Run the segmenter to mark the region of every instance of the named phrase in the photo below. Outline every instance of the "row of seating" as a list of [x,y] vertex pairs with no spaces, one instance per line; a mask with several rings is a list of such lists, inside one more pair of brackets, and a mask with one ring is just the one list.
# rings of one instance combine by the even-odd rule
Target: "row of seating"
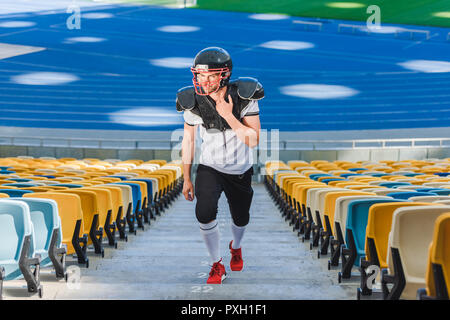
[[[374,294],[371,280],[378,267],[382,271],[377,278],[384,299],[414,299],[419,296],[427,299],[448,297],[449,275],[449,253],[443,253],[448,246],[445,242],[450,231],[442,226],[449,222],[443,218],[450,212],[450,159],[413,160],[398,162],[392,161],[368,162],[328,161],[320,160],[308,162],[296,160],[285,163],[281,161],[271,161],[266,163],[265,185],[284,216],[303,241],[310,240],[310,249],[318,248],[317,254],[318,258],[329,254],[328,269],[341,266],[338,275],[338,282],[354,277],[353,268],[358,268],[360,275],[360,285],[357,291],[357,299]],[[436,275],[435,268],[442,270]]]
[[78,263],[89,267],[88,247],[93,247],[95,254],[104,258],[104,246],[117,248],[117,240],[128,241],[128,234],[136,234],[138,229],[142,229],[164,211],[181,192],[183,181],[183,174],[181,162],[172,162],[168,163],[164,160],[153,160],[145,162],[141,160],[132,160],[122,161],[115,159],[100,160],[91,158],[80,160],[69,158],[56,159],[46,158],[17,157],[0,159],[0,235],[0,299],[2,295],[3,281],[25,278],[29,292],[37,292],[42,298],[42,287],[39,274],[42,267],[53,266],[57,279],[67,278],[66,265],[66,255],[73,255]]

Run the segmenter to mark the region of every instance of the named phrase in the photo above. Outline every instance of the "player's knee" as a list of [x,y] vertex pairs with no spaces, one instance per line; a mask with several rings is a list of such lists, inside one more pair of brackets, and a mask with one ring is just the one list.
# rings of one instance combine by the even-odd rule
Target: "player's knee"
[[207,203],[203,202],[199,203],[197,200],[196,211],[195,209],[196,217],[199,223],[206,224],[210,222],[216,218],[217,212],[217,206],[212,203]]
[[232,217],[234,225],[235,225],[239,227],[243,227],[245,226],[249,223],[250,217],[249,213],[243,213],[245,214],[241,214]]

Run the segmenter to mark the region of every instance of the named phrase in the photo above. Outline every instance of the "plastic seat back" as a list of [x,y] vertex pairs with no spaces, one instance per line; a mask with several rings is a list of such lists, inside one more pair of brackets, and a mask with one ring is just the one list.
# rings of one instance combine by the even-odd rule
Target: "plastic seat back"
[[[83,227],[84,225],[83,233],[88,235],[91,228],[93,220],[95,214],[98,214],[97,195],[92,191],[82,189],[75,188],[73,189],[56,191],[61,193],[70,194],[74,194],[80,197],[82,212],[83,210]],[[89,236],[88,244],[91,244],[93,242]]]
[[316,193],[325,189],[330,188],[329,186],[324,187],[319,186],[315,187],[314,187],[307,190],[307,194],[306,207],[311,213],[313,220],[313,221],[317,226],[316,211],[318,208],[316,210],[316,204],[315,199]]
[[123,212],[122,216],[125,215],[128,209],[129,205],[131,205],[131,212],[133,209],[133,203],[132,190],[131,186],[114,184],[106,184],[109,186],[117,187],[121,190],[122,194]]
[[[105,225],[106,220],[108,215],[108,211],[112,211],[112,198],[110,190],[106,189],[107,188],[93,187],[86,187],[82,190],[90,191],[94,192],[96,194],[97,198],[97,205],[99,220],[99,226],[104,227]],[[103,228],[103,236],[106,236],[106,232],[105,228]]]
[[429,247],[432,242],[435,222],[439,216],[450,211],[450,206],[428,205],[429,206],[405,207],[399,208],[394,212],[388,246],[388,256],[387,261],[390,274],[394,274],[399,271],[394,269],[394,260],[397,256],[402,267],[405,280],[405,285],[401,293],[400,299],[416,299],[417,289],[425,287],[425,278],[427,266]]
[[320,221],[325,231],[329,231],[325,223],[324,212],[325,214],[325,209],[326,201],[325,203],[326,195],[331,192],[342,191],[350,191],[344,188],[330,188],[327,190],[323,190],[316,193],[316,199],[317,203],[316,204],[318,208],[319,216],[316,216],[318,220],[320,217]]
[[384,182],[377,184],[380,186],[384,186],[390,188],[392,188],[400,186],[407,186],[411,185],[410,183],[406,182]]
[[427,295],[439,299],[449,299],[450,281],[450,212],[448,212],[439,216],[436,221],[434,230],[432,243],[429,250],[429,262],[426,274],[426,282]]
[[349,204],[348,208],[346,226],[345,243],[349,243],[349,232],[350,230],[353,237],[352,241],[354,242],[356,249],[357,254],[356,259],[354,265],[359,266],[360,259],[365,253],[365,246],[366,230],[368,218],[369,210],[371,206],[378,203],[393,202],[397,202],[402,200],[390,199],[362,199],[360,200],[354,200]]
[[37,187],[43,184],[41,183],[6,183],[8,184],[3,184],[3,186],[10,186],[18,188],[35,187]]
[[372,191],[378,195],[388,195],[390,193],[399,193],[403,192],[406,193],[410,193],[410,191],[406,191],[406,190],[403,191],[390,188],[388,188],[384,189],[374,190]]
[[345,232],[347,217],[348,210],[348,206],[352,200],[371,199],[390,199],[390,197],[373,195],[346,195],[341,197],[337,198],[336,202],[334,219],[335,231],[336,234],[342,242],[345,242]]
[[63,183],[55,183],[57,184],[52,184],[55,186],[71,188],[80,188],[84,186],[80,184]]
[[141,187],[140,185],[136,183],[122,182],[118,182],[116,183],[112,183],[112,185],[117,185],[115,184],[130,186],[132,189],[133,208],[133,210],[137,210],[135,209],[138,208],[138,203],[140,202],[141,198],[141,190],[140,192]]
[[[20,198],[11,198],[11,200],[21,201],[27,204],[29,208],[34,230],[35,248],[35,252],[41,255],[41,266],[50,266],[52,263],[49,257],[49,250],[52,237],[54,230],[61,227],[57,204],[54,200],[48,199],[26,198],[22,197]],[[61,245],[60,238],[57,247]]]
[[378,203],[370,207],[366,232],[365,251],[368,261],[377,261],[380,268],[387,268],[387,255],[389,235],[392,224],[392,218],[395,210],[401,207],[414,206],[421,206],[426,205],[426,203],[404,202],[395,202],[391,203]]
[[11,189],[0,189],[0,193],[2,193],[6,194],[10,197],[21,197],[25,194],[29,194],[34,192],[30,190]]
[[441,201],[450,200],[450,197],[448,196],[430,195],[432,196],[418,196],[410,197],[409,199],[410,201],[419,202],[432,202]]
[[408,199],[412,197],[425,196],[431,196],[436,195],[436,194],[428,192],[419,192],[415,191],[417,192],[396,192],[385,194],[395,199]]
[[105,184],[101,185],[97,185],[93,188],[100,188],[109,190],[111,194],[112,208],[112,220],[115,220],[120,209],[121,209],[121,213],[119,217],[119,218],[123,218],[124,212],[124,207],[125,209],[123,197],[122,190],[119,186],[116,186]]
[[83,223],[83,214],[81,205],[81,201],[79,196],[74,194],[67,194],[61,193],[47,192],[45,193],[35,193],[25,194],[24,197],[29,198],[39,198],[50,199],[54,200],[57,204],[58,208],[58,212],[60,217],[62,232],[62,238],[63,244],[67,245],[67,254],[71,254],[76,253],[72,244],[72,239],[74,235],[76,226],[77,220],[81,220],[80,234],[77,236],[81,236],[82,232],[81,231],[85,229]]
[[33,228],[29,208],[24,202],[6,199],[0,199],[0,266],[5,268],[5,280],[12,280],[22,277],[22,273],[18,265],[22,250],[25,241],[25,237],[30,236],[32,245],[31,248],[31,255],[34,255],[34,249]]
[[[339,191],[331,192],[327,193],[325,197],[324,218],[328,220],[329,225],[331,234],[334,235],[335,230],[335,217],[336,201],[339,197],[357,195],[372,196],[376,194],[372,193],[366,192],[361,192],[348,190],[344,191]],[[327,228],[328,231],[328,225]]]

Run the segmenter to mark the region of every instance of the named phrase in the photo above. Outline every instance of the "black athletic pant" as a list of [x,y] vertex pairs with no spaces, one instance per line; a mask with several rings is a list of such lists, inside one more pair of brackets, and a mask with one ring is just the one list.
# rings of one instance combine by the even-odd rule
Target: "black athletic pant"
[[253,169],[252,167],[244,173],[240,175],[225,174],[205,165],[200,164],[197,169],[197,173],[195,183],[195,195],[197,199],[196,208],[196,217],[199,222],[205,224],[210,222],[216,219],[218,206],[218,201],[223,190],[227,198],[233,221],[236,226],[244,226],[248,224],[249,220],[249,212],[253,195],[253,191],[251,184]]

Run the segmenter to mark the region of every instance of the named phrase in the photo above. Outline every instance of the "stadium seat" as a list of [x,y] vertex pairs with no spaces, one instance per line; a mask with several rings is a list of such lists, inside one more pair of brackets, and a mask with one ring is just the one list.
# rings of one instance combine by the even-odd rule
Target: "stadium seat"
[[[309,230],[308,238],[304,237],[303,241],[311,238],[311,232],[313,227],[317,229],[314,229],[319,231],[322,226],[317,219],[316,207],[314,202],[315,198],[316,192],[327,189],[332,188],[327,185],[319,186],[314,186],[310,188],[305,192],[307,192],[306,199],[306,211],[310,225]],[[310,244],[310,249],[318,246],[319,236],[318,238],[319,233],[318,232],[313,234],[313,238]],[[317,210],[318,213],[318,207]],[[317,234],[315,238],[314,237]]]
[[128,225],[129,233],[133,233],[136,234],[136,228],[135,224],[138,223],[138,227],[143,228],[142,216],[138,215],[140,204],[140,200],[141,196],[140,191],[140,185],[131,183],[121,182],[111,183],[111,185],[126,186],[131,187],[132,205],[127,208],[132,211],[127,211],[126,217]]
[[387,193],[386,196],[389,196],[395,199],[408,199],[412,197],[425,196],[436,196],[437,194],[429,192],[419,192],[415,191],[413,192],[397,192]]
[[363,199],[361,200],[354,200],[348,205],[348,209],[346,222],[345,245],[346,246],[341,248],[341,256],[342,266],[341,271],[338,274],[339,283],[341,279],[349,279],[351,276],[351,271],[353,266],[359,267],[361,256],[365,255],[365,246],[366,230],[368,219],[369,210],[371,206],[378,203],[393,202],[398,202],[403,200],[389,199]]
[[123,195],[123,192],[121,187],[117,185],[102,184],[94,186],[94,187],[106,189],[111,192],[112,208],[112,219],[114,219],[116,227],[119,233],[119,238],[128,241],[128,237],[125,230],[126,226],[126,219],[124,209],[128,207],[128,202],[125,202]]
[[391,230],[392,218],[395,210],[401,207],[414,206],[422,206],[427,205],[427,203],[403,202],[395,202],[391,203],[378,203],[370,207],[369,211],[366,231],[365,250],[365,256],[361,256],[360,263],[361,282],[358,291],[358,295],[369,295],[373,292],[367,286],[367,281],[368,275],[366,271],[369,266],[375,265],[381,268],[379,269],[387,268],[387,253],[389,234]]
[[83,186],[82,184],[78,184],[64,183],[54,183],[56,184],[52,184],[52,186],[65,187],[72,189],[73,188],[82,188]]
[[25,194],[29,194],[34,192],[30,190],[11,189],[0,189],[0,193],[2,193],[6,194],[10,197],[21,197]]
[[332,244],[338,248],[340,257],[340,252],[343,245],[345,245],[345,238],[346,230],[345,232],[346,223],[347,219],[348,207],[351,201],[355,200],[368,199],[390,199],[390,197],[373,195],[346,195],[336,199],[335,212],[334,218],[335,234],[335,239],[333,239],[337,242]]
[[[330,188],[327,190],[323,190],[316,193],[316,197],[315,201],[316,205],[316,211],[318,208],[318,214],[316,218],[318,225],[314,227],[313,236],[313,242],[315,237],[319,236],[319,244],[318,257],[327,254],[329,245],[329,238],[327,235],[328,230],[325,221],[324,215],[326,202],[325,201],[326,195],[331,192],[342,191],[351,191],[344,188],[340,188],[334,187],[336,188]],[[317,230],[319,224],[321,227]],[[314,233],[316,232],[320,233],[317,235]]]
[[79,196],[81,202],[81,206],[83,213],[83,223],[84,229],[81,231],[85,234],[88,234],[88,245],[94,245],[94,253],[104,256],[104,252],[102,243],[103,235],[103,231],[105,219],[105,215],[100,215],[99,212],[98,203],[99,201],[96,193],[92,191],[80,188],[73,188],[75,189],[57,191],[66,194],[74,194]]
[[2,199],[0,203],[0,298],[2,297],[3,285],[3,281],[19,279],[23,277],[27,284],[28,292],[38,293],[42,298],[42,287],[40,283],[40,263],[41,259],[39,255],[36,255],[35,248],[35,236],[29,208],[27,204],[21,201]]
[[60,215],[63,237],[62,241],[66,246],[68,255],[76,253],[78,262],[80,264],[86,264],[87,268],[89,265],[89,260],[86,253],[88,240],[88,235],[82,233],[85,229],[83,221],[83,215],[80,197],[74,194],[68,194],[52,192],[48,192],[44,193],[32,193],[24,194],[23,197],[28,198],[37,198],[52,199],[57,203],[59,215]]
[[81,190],[85,190],[95,192],[97,196],[97,204],[99,220],[99,225],[103,227],[103,236],[106,236],[108,240],[108,244],[113,247],[117,248],[117,242],[115,238],[116,224],[113,220],[113,207],[112,192],[106,188],[102,188],[97,186],[93,187],[85,187]]
[[[148,183],[145,181],[139,180],[138,181],[136,177],[125,182],[136,183],[140,186],[141,196],[140,208],[139,209],[142,216],[144,220],[144,223],[146,223],[150,224],[150,213],[147,206],[148,206],[148,195],[150,194],[151,195],[152,193],[148,193]],[[169,202],[169,199],[167,199],[167,206]],[[150,183],[151,185],[151,180]]]
[[[312,217],[309,216],[306,208],[307,198],[307,191],[312,188],[319,187],[326,187],[326,185],[322,183],[319,183],[313,180],[301,182],[295,184],[295,188],[293,192],[295,200],[297,204],[297,213],[291,221],[291,224],[294,224],[294,230],[299,229],[298,234],[304,234],[303,241],[310,238],[310,234],[312,225]],[[286,220],[290,219],[286,216]]]
[[[433,232],[436,219],[442,214],[450,211],[450,206],[428,206],[406,207],[399,208],[394,212],[391,230],[388,243],[387,269],[382,269],[381,282],[383,293],[383,298],[388,300],[407,299],[416,299],[416,294],[418,289],[425,287],[425,279],[428,257],[428,250],[433,238]],[[392,284],[392,289],[387,286]]]
[[436,220],[433,235],[433,239],[429,249],[428,261],[426,275],[426,288],[422,288],[418,289],[417,294],[418,299],[423,300],[449,300],[450,278],[450,212],[448,212],[439,216]]
[[411,185],[410,183],[406,182],[381,182],[383,183],[379,183],[378,186],[383,186],[385,187],[392,188],[400,186],[407,186]]
[[429,196],[418,196],[410,197],[409,199],[410,201],[419,202],[432,202],[450,200],[450,196],[446,196],[433,195]]
[[56,202],[49,199],[22,198],[9,198],[12,200],[21,201],[27,204],[30,210],[30,214],[33,225],[35,237],[35,252],[41,256],[41,267],[46,267],[52,265],[54,267],[57,279],[66,278],[66,250],[65,246],[62,246],[62,236],[61,223]]
[[337,266],[339,262],[340,251],[340,247],[341,243],[337,239],[335,231],[335,223],[334,219],[337,199],[341,197],[348,196],[354,196],[358,195],[371,196],[376,195],[373,193],[348,190],[346,191],[339,191],[327,193],[325,197],[324,220],[326,227],[325,235],[324,236],[330,238],[327,240],[330,244],[330,253],[331,257],[329,261],[329,266]]

